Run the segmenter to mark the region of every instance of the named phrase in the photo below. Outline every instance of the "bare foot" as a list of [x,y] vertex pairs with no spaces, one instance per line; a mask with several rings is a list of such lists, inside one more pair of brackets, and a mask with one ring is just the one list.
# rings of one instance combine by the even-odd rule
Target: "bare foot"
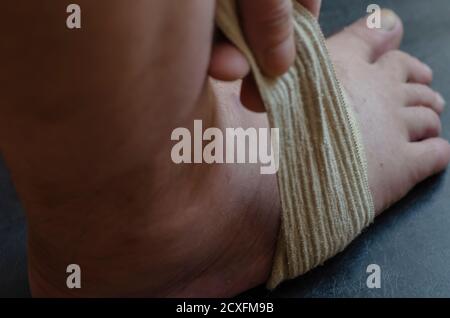
[[377,213],[381,212],[401,198],[419,182],[444,169],[450,160],[450,147],[447,141],[438,138],[441,128],[439,114],[443,111],[445,102],[440,95],[428,86],[432,80],[432,72],[430,68],[412,56],[398,50],[403,33],[402,23],[392,11],[383,11],[386,30],[372,30],[367,28],[363,19],[328,40],[328,46],[335,63],[339,77],[349,96],[350,101],[358,116],[367,154],[369,173],[369,180]]
[[[280,209],[275,176],[260,176],[258,167],[249,165],[209,166],[164,166],[167,162],[161,162],[161,167],[168,168],[164,183],[169,185],[163,189],[158,179],[155,187],[145,167],[135,173],[137,182],[124,199],[117,210],[105,209],[106,203],[115,202],[114,187],[102,190],[102,196],[87,207],[84,201],[70,208],[77,212],[63,220],[65,211],[51,211],[55,221],[32,225],[33,229],[30,241],[30,282],[35,296],[194,296],[221,297],[232,296],[264,282],[268,278],[279,225]],[[418,182],[444,169],[450,160],[450,145],[439,137],[440,123],[438,113],[442,111],[444,104],[439,95],[427,86],[433,77],[429,68],[410,56],[397,51],[402,35],[401,22],[395,18],[392,30],[369,30],[360,21],[330,39],[328,44],[342,82],[358,115],[369,163],[369,181],[378,213],[403,196]],[[219,105],[215,125],[222,127],[267,126],[265,116],[251,113],[238,105],[239,87],[233,84],[215,84],[215,89]],[[83,289],[69,292],[65,286],[65,265],[72,262],[80,264],[84,270]],[[45,240],[38,240],[35,233],[47,233]],[[94,210],[98,213],[85,215],[77,211]],[[129,179],[117,180],[121,185]],[[171,150],[162,148],[160,152]]]
[[[403,27],[399,18],[392,11],[383,11],[384,30],[371,30],[366,27],[364,18],[329,39],[327,43],[339,77],[359,120],[368,161],[370,187],[372,192],[377,215],[399,200],[419,182],[443,170],[450,161],[450,144],[440,137],[441,125],[439,115],[444,109],[445,102],[440,95],[429,87],[432,80],[432,72],[430,68],[415,58],[398,50],[403,34]],[[267,182],[258,187],[258,182],[262,177],[255,176],[251,180],[248,175],[239,181],[244,192],[253,194],[244,188],[250,184],[268,195],[259,198],[258,207],[273,206],[274,182]],[[234,116],[226,115],[234,125],[251,125],[251,121],[264,122],[258,115],[250,114],[241,107],[234,107],[239,114]],[[222,84],[216,88],[220,100],[226,105],[236,103],[239,92],[231,85]],[[268,276],[270,272],[270,263],[260,269],[266,272],[259,274],[254,272],[256,262],[247,257],[249,269],[242,268],[247,278],[234,287],[244,286],[251,278]],[[258,232],[251,231],[252,225],[248,222],[248,239],[258,236]],[[279,205],[273,214],[278,217]],[[268,250],[261,255],[270,255],[272,251]],[[275,227],[275,223],[266,223],[270,227]],[[269,213],[262,208],[261,215]],[[247,215],[247,211],[242,210],[242,215]],[[239,123],[236,118],[241,118],[243,122]],[[240,244],[236,243],[236,250]],[[272,229],[266,232],[273,233]]]

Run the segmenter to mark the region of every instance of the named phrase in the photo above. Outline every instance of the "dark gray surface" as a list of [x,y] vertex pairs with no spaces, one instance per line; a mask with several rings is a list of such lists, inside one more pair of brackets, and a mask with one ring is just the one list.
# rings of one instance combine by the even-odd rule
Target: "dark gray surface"
[[[286,297],[450,297],[450,177],[448,172],[424,183],[415,189],[409,196],[380,218],[345,251],[319,268],[296,280],[284,284],[271,295]],[[434,88],[441,92],[448,101],[450,98],[450,0],[402,0],[380,1],[346,0],[325,0],[322,16],[322,23],[327,34],[335,32],[359,17],[365,14],[367,5],[375,2],[383,6],[393,8],[404,20],[406,32],[403,49],[425,61],[435,69],[435,79]],[[21,209],[3,164],[0,159],[0,297],[25,297],[29,295],[26,274],[25,223]],[[371,290],[366,287],[366,267],[373,263],[380,265],[382,270],[382,288],[378,290]],[[446,111],[443,116],[444,136],[450,138],[450,112]],[[268,295],[261,288],[250,293],[252,295]]]
[[[273,295],[284,297],[450,297],[450,173],[445,173],[420,185],[405,199],[383,215],[345,251],[319,268],[300,278],[282,285]],[[325,32],[329,34],[335,32],[364,14],[368,5],[374,3],[394,9],[401,17],[405,25],[405,36],[402,49],[418,57],[430,65],[435,71],[434,88],[443,94],[446,100],[450,100],[450,0],[402,0],[380,1],[342,0],[326,0],[322,18]],[[366,267],[373,263],[381,266],[382,289],[375,290],[366,288]],[[448,109],[443,115],[444,136],[448,139],[450,135],[450,113]]]
[[25,219],[19,202],[13,188],[3,162],[0,157],[0,297],[25,297],[29,295],[28,288],[26,257],[26,234]]

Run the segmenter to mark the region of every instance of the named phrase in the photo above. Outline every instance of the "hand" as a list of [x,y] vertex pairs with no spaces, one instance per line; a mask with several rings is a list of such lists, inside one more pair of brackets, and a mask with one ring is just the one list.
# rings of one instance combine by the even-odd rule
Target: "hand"
[[[295,45],[293,37],[292,9],[292,0],[237,0],[242,20],[242,26],[249,45],[254,53],[261,70],[268,76],[275,77],[284,74],[293,64],[295,57]],[[232,81],[243,79],[241,94],[242,103],[248,108],[255,111],[264,111],[264,107],[253,79],[250,73],[250,66],[244,55],[230,43],[223,39],[219,39],[214,44],[209,73],[214,78],[225,81]],[[321,5],[321,0],[296,0],[311,11],[317,18]]]

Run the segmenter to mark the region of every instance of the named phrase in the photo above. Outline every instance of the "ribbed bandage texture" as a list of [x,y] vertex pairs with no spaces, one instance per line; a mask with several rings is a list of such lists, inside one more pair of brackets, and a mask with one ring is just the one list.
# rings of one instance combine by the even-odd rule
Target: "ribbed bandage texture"
[[270,289],[275,288],[282,281],[296,277],[319,265],[345,248],[374,219],[374,208],[368,184],[367,165],[360,135],[352,110],[348,105],[341,86],[337,78],[326,47],[324,37],[316,20],[306,9],[294,1],[294,18],[297,53],[295,64],[288,73],[278,79],[271,79],[264,76],[258,67],[254,56],[246,42],[240,24],[235,0],[218,0],[216,23],[222,31],[246,56],[250,62],[255,79],[266,108],[271,127],[280,129],[279,153],[280,165],[278,175],[278,182],[282,211],[282,218],[280,232],[274,257],[272,273],[267,285]]

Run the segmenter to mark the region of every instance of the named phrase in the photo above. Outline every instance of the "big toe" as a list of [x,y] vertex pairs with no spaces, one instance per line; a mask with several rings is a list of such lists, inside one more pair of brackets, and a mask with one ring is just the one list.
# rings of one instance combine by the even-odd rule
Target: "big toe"
[[328,43],[332,51],[334,46],[336,48],[335,52],[345,52],[347,58],[361,57],[367,61],[372,62],[376,61],[379,57],[388,51],[398,49],[400,45],[403,35],[403,25],[401,19],[392,11],[388,9],[382,9],[380,15],[381,27],[377,28],[375,24],[371,24],[371,17],[365,17],[357,21],[339,33],[329,38]]

